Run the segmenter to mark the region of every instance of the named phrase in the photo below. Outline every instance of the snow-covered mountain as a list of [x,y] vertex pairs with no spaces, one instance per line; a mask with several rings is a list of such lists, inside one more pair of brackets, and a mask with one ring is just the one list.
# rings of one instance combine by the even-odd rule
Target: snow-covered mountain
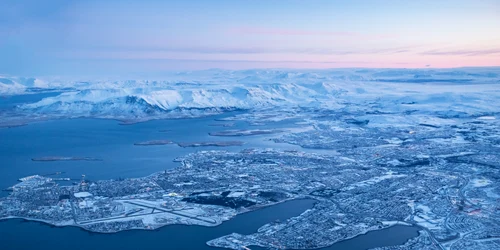
[[55,92],[59,95],[44,98],[31,103],[26,103],[16,106],[14,113],[38,117],[97,117],[132,120],[142,120],[183,115],[209,114],[238,109],[317,107],[329,109],[346,109],[360,111],[399,112],[415,111],[424,112],[464,112],[474,114],[495,113],[500,111],[500,68],[474,68],[472,69],[424,70],[406,69],[402,70],[366,69],[338,70],[252,70],[238,71],[214,70],[170,73],[160,80],[100,80],[84,81],[55,78],[29,78],[0,76],[0,95],[9,95],[45,92]]
[[70,116],[89,116],[127,118],[141,118],[179,111],[208,109],[214,111],[244,109],[265,108],[275,106],[285,106],[292,107],[304,105],[320,105],[322,99],[326,101],[333,99],[338,95],[338,89],[334,87],[327,89],[323,88],[319,91],[314,90],[317,86],[312,84],[310,88],[296,84],[277,84],[247,85],[235,83],[231,85],[201,85],[197,86],[185,85],[170,85],[166,84],[164,88],[159,87],[111,89],[88,89],[65,92],[57,96],[45,98],[37,102],[19,106],[17,109],[37,114],[66,114]]

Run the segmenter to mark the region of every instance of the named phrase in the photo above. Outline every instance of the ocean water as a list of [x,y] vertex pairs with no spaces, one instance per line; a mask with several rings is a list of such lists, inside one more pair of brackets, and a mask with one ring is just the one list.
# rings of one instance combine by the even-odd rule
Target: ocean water
[[62,93],[60,92],[46,92],[44,93],[26,94],[18,95],[0,96],[0,111],[7,111],[19,105],[27,103],[33,103],[41,100],[44,98],[56,96]]
[[391,227],[380,230],[372,231],[369,232],[350,239],[339,242],[331,246],[320,249],[323,250],[362,250],[374,248],[379,247],[390,246],[394,246],[403,244],[410,239],[419,236],[419,228],[411,226],[396,225]]
[[[200,150],[225,150],[236,151],[251,147],[260,147],[286,149],[300,149],[300,147],[286,144],[277,144],[268,140],[274,135],[263,135],[243,137],[228,137],[210,136],[209,133],[228,129],[262,129],[276,127],[280,124],[274,124],[267,126],[250,126],[244,122],[237,122],[231,127],[210,126],[223,123],[215,120],[229,116],[229,114],[192,119],[156,120],[129,125],[120,125],[118,121],[101,119],[70,119],[46,121],[35,123],[20,127],[0,129],[0,188],[4,189],[15,184],[19,178],[35,174],[50,174],[58,172],[63,172],[56,177],[68,177],[78,181],[84,173],[87,179],[94,180],[103,179],[141,177],[178,166],[173,160],[177,157]],[[176,142],[191,142],[241,140],[245,142],[244,146],[183,148],[175,144],[154,146],[136,146],[134,143],[151,140],[170,140]],[[89,157],[102,159],[102,161],[56,161],[48,162],[32,161],[32,158],[52,156],[81,157]],[[289,122],[288,127],[298,126]]]

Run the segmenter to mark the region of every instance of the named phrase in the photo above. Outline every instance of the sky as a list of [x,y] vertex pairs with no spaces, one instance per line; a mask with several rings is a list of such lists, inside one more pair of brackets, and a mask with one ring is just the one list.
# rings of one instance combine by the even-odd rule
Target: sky
[[168,1],[152,0],[133,1],[129,0],[44,0],[0,0],[0,73],[17,75],[54,74],[124,74],[132,72],[153,72],[173,70],[276,68],[442,68],[456,67],[500,66],[500,0],[430,0],[410,1],[388,0],[201,0]]

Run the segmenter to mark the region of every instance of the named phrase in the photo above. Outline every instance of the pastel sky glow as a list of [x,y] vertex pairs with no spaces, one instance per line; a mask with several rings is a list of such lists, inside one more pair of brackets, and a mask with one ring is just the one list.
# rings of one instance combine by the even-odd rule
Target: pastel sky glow
[[254,68],[348,68],[352,67],[391,68],[457,67],[472,66],[500,66],[500,0],[437,0],[410,1],[388,0],[306,0],[213,0],[169,1],[151,0],[135,1],[127,0],[89,1],[63,0],[1,0],[0,5],[0,73],[17,74],[83,74],[113,72],[143,72],[169,70],[191,70],[215,68],[239,69]]

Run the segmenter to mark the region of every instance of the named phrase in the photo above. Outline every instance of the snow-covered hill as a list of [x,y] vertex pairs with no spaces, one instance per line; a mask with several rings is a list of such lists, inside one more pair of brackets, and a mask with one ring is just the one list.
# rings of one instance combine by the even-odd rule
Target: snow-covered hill
[[0,76],[0,95],[13,95],[25,93],[52,92],[60,92],[58,96],[47,97],[32,103],[25,103],[17,106],[13,112],[24,117],[98,117],[131,120],[143,120],[184,115],[197,115],[217,113],[229,110],[243,109],[317,107],[328,109],[344,109],[360,111],[395,112],[461,112],[480,115],[500,112],[500,68],[474,68],[472,69],[424,70],[355,69],[349,70],[251,70],[239,71],[211,70],[195,72],[180,72],[167,74],[160,80],[99,80],[85,81],[50,78],[29,78]]

